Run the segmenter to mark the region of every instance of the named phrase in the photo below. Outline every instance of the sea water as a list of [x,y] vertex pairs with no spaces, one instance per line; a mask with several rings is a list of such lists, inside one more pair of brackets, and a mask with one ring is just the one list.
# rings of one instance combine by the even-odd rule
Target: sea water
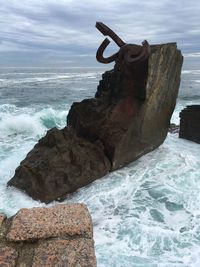
[[[157,149],[125,167],[106,176],[79,190],[63,203],[74,202],[82,202],[87,204],[92,216],[94,227],[94,238],[98,267],[175,267],[200,266],[200,145],[183,139],[179,139],[177,134],[168,134],[164,143]],[[6,187],[6,183],[14,174],[15,169],[38,140],[52,127],[63,128],[66,123],[66,117],[72,102],[79,101],[85,98],[93,97],[104,69],[100,68],[74,68],[70,69],[26,68],[0,68],[0,211],[10,216],[14,214],[22,207],[47,206],[43,203],[34,200],[16,189]],[[187,105],[192,104],[200,104],[200,66],[197,60],[192,61],[186,60],[182,73],[182,81],[176,108],[172,118],[172,122],[179,124],[179,111]],[[54,202],[48,206],[58,204]]]

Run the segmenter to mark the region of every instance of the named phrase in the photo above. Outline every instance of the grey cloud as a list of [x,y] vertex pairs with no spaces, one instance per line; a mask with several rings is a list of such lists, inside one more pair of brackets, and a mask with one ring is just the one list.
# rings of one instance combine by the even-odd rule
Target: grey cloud
[[8,0],[0,5],[0,37],[1,35],[0,47],[1,59],[0,64],[6,64],[6,56],[8,52],[14,51],[9,62],[19,61],[19,55],[23,58],[23,51],[26,51],[26,59],[30,54],[30,65],[32,61],[32,54],[38,54],[44,61],[49,59],[48,54],[53,58],[53,56],[66,59],[72,61],[71,57],[75,57],[78,65],[79,55],[85,55],[94,56],[98,46],[104,38],[94,27],[96,21],[103,21],[116,31],[126,42],[140,42],[147,38],[150,43],[177,41],[180,48],[186,53],[200,52],[200,2],[192,0],[188,1],[184,0],[180,1],[166,0],[159,1],[155,0],[144,1],[128,0],[121,1],[117,0],[97,1],[88,0],[78,1],[62,0],[58,1],[54,0],[47,0],[43,1],[37,0],[26,1]]

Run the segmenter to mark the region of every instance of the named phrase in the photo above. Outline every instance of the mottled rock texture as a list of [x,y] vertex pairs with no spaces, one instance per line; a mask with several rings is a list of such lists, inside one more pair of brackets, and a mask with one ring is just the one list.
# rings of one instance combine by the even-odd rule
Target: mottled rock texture
[[103,151],[103,145],[90,142],[82,138],[77,137],[74,131],[71,127],[66,127],[61,130],[54,128],[48,131],[46,136],[41,139],[31,152],[30,151],[25,159],[16,170],[15,177],[7,183],[24,191],[32,197],[47,203],[55,199],[62,197],[68,193],[74,192],[77,189],[105,175],[110,169],[110,163]]
[[179,137],[182,138],[187,139],[189,140],[200,144],[200,105],[191,105],[193,106],[188,106],[180,112],[180,126]]
[[36,267],[40,266],[45,267],[54,266],[58,266],[62,267],[66,266],[74,267],[78,266],[83,267],[92,267],[96,266],[95,258],[94,253],[91,249],[93,246],[93,241],[89,239],[80,238],[78,239],[68,240],[64,240],[48,241],[43,244],[39,245],[35,252],[34,258],[33,259],[33,263],[32,267]]
[[0,243],[0,266],[3,267],[15,267],[17,263],[17,260],[18,254],[16,250],[12,248],[7,246],[2,246]]
[[57,266],[64,267],[74,267],[78,266],[83,267],[96,267],[96,261],[94,249],[93,230],[91,217],[85,205],[81,204],[60,205],[62,204],[48,208],[42,208],[22,209],[14,216],[8,219],[6,218],[1,226],[0,230],[1,234],[0,239],[0,266],[19,267],[17,266],[30,267],[53,267]]
[[151,46],[151,54],[148,60],[132,65],[126,65],[123,60],[119,61],[117,59],[113,70],[104,73],[97,89],[95,98],[83,100],[82,102],[73,104],[69,112],[67,119],[68,126],[62,130],[52,129],[38,143],[22,162],[16,171],[15,175],[8,183],[9,186],[14,186],[24,191],[34,198],[45,202],[49,202],[64,196],[87,184],[111,171],[119,168],[125,165],[158,147],[165,140],[170,123],[170,119],[175,106],[180,82],[180,77],[183,58],[175,43],[156,45]]
[[17,241],[34,240],[68,235],[69,236],[84,236],[90,238],[92,237],[93,230],[91,222],[91,218],[85,205],[81,204],[70,204],[68,205],[62,205],[48,208],[42,208],[22,209],[16,214],[12,221],[11,226],[7,235],[7,239],[11,241]]
[[0,228],[3,222],[6,218],[7,217],[3,214],[0,214]]

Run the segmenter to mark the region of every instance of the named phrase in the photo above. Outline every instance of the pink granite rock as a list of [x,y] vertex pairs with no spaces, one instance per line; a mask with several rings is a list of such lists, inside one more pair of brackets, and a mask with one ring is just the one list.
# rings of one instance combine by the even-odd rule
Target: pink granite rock
[[94,245],[92,240],[90,239],[78,238],[80,239],[66,240],[58,240],[48,241],[42,244],[36,249],[32,267],[36,267],[40,266],[45,267],[55,267],[53,266],[62,267],[73,267],[77,266],[84,267],[96,267],[96,260],[94,252]]
[[18,255],[17,251],[14,249],[10,247],[6,246],[1,246],[0,249],[0,266],[3,267],[14,267],[16,266],[16,262]]
[[92,220],[87,208],[84,204],[72,204],[64,205],[60,204],[53,207],[46,208],[42,208],[22,209],[18,212],[12,220],[11,226],[8,232],[7,237],[7,241],[32,241],[40,239],[44,239],[52,237],[64,237],[75,236],[92,238],[93,234]]

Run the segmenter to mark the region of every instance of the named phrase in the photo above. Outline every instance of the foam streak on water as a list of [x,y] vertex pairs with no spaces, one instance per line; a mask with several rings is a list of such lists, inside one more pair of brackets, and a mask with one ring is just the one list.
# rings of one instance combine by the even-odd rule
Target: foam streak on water
[[[83,202],[87,204],[93,218],[95,244],[98,267],[177,267],[200,267],[200,145],[184,140],[179,139],[177,135],[169,134],[163,145],[129,165],[106,176],[79,190],[64,202]],[[45,204],[33,200],[29,197],[15,189],[6,187],[6,183],[13,175],[16,167],[38,140],[52,127],[63,128],[66,122],[66,116],[72,101],[78,101],[83,98],[93,96],[100,74],[100,70],[79,70],[75,71],[47,70],[8,70],[0,73],[0,81],[4,83],[0,90],[2,97],[0,103],[0,211],[10,216],[23,207],[46,206]],[[200,96],[197,80],[198,70],[185,69],[183,74],[181,90],[174,115],[172,121],[178,123],[178,113],[187,104],[198,104],[199,100],[195,96]],[[48,205],[58,204],[54,202]]]

